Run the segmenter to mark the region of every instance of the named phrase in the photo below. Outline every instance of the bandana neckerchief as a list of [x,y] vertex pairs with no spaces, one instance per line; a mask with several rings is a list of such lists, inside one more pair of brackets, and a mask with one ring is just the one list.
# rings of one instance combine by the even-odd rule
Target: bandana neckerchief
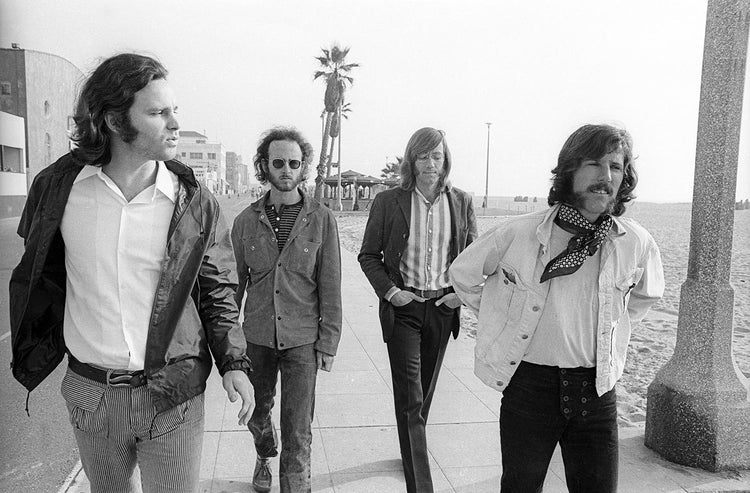
[[554,277],[572,274],[580,268],[587,257],[594,255],[610,231],[613,221],[610,215],[601,216],[596,223],[591,223],[576,209],[566,204],[562,204],[553,222],[564,230],[575,235],[569,241],[566,250],[550,261],[545,268],[540,280],[540,284]]

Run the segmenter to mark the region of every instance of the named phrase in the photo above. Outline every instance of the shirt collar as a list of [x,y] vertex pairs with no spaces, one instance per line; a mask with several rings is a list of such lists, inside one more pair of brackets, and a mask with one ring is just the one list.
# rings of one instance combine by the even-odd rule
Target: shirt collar
[[443,195],[445,194],[445,189],[440,190],[437,195],[435,201],[431,203],[429,201],[415,185],[414,189],[414,193],[415,193],[417,198],[422,202],[427,203],[432,205],[438,203]]
[[164,162],[157,162],[158,168],[155,182],[156,190],[160,191],[164,195],[173,203],[176,201],[176,182],[177,178],[175,174],[168,170]]
[[101,171],[101,167],[89,165],[85,165],[79,172],[74,181],[74,185],[75,184],[83,180],[95,175],[100,175]]
[[[158,190],[173,203],[176,201],[177,182],[178,178],[175,174],[168,170],[164,162],[157,162],[157,175],[155,181],[155,194]],[[81,170],[74,180],[74,184],[93,176],[97,176],[104,181],[104,174],[101,166],[85,165]]]

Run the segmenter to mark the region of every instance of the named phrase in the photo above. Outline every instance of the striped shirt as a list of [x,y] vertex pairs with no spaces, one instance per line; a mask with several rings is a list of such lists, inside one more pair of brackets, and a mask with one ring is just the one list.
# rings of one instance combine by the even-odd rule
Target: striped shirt
[[267,204],[264,209],[274,231],[277,241],[279,252],[282,251],[288,239],[297,217],[303,205],[303,201],[301,199],[299,202],[289,205],[282,205],[277,213],[273,204]]
[[429,202],[416,187],[411,198],[410,234],[407,243],[407,247],[400,261],[400,268],[405,286],[423,290],[436,290],[450,286],[448,274],[449,264],[448,260],[451,237],[451,217],[447,194],[442,190],[433,203]]

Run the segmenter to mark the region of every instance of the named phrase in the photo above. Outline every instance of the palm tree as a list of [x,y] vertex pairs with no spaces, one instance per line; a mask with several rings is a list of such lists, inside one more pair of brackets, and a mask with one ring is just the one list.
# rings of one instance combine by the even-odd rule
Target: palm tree
[[342,48],[335,43],[330,49],[322,48],[323,56],[316,57],[323,70],[319,70],[314,73],[314,80],[321,78],[325,79],[326,87],[324,102],[326,115],[316,179],[315,198],[319,200],[322,196],[324,177],[329,176],[330,172],[329,144],[332,138],[331,131],[334,116],[344,104],[344,96],[347,85],[353,84],[353,78],[348,75],[353,68],[359,67],[358,63],[346,63],[346,57],[349,52],[350,48]]
[[393,178],[398,179],[400,176],[400,167],[402,163],[403,159],[401,156],[395,156],[396,160],[395,162],[391,161],[387,161],[385,167],[381,171],[381,178],[388,179]]

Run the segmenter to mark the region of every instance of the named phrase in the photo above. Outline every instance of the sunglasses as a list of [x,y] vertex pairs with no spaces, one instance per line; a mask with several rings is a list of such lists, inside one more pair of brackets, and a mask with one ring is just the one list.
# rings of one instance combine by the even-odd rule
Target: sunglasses
[[290,160],[286,160],[277,158],[278,159],[273,159],[271,163],[275,169],[282,169],[287,162],[288,162],[290,168],[295,170],[299,168],[302,164],[300,160],[294,159]]

